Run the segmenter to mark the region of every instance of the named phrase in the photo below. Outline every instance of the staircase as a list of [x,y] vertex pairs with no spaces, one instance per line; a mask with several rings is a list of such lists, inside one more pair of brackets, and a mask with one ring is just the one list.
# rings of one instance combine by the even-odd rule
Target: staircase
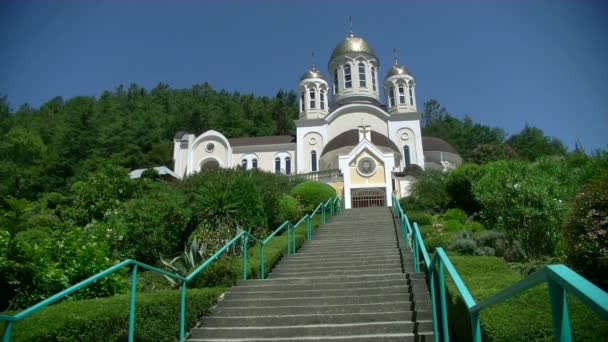
[[312,240],[308,242],[294,255],[283,258],[266,280],[252,280],[242,281],[232,288],[213,311],[202,320],[200,326],[191,331],[189,341],[323,341],[327,340],[356,341],[433,341],[432,314],[428,290],[423,274],[413,274],[411,256],[399,249],[400,231],[396,228],[389,208],[366,208],[345,211],[317,230]]

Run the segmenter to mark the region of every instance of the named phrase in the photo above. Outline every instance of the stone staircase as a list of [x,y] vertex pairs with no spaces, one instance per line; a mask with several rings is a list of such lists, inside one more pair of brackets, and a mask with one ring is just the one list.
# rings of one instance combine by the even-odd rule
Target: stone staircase
[[400,231],[396,230],[389,207],[346,210],[318,229],[311,240],[294,255],[283,258],[270,274],[269,279],[240,281],[196,328],[191,331],[189,341],[323,341],[327,340],[356,341],[429,341],[433,340],[431,306],[427,287],[423,274],[414,274],[410,255],[399,248]]

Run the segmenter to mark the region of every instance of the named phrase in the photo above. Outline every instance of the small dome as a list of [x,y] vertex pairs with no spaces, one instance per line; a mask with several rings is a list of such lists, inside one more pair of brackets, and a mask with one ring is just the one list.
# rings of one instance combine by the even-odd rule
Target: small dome
[[307,79],[314,78],[316,78],[324,80],[324,78],[320,71],[313,65],[311,69],[304,73],[300,79],[300,81]]
[[412,76],[408,69],[402,65],[400,65],[398,61],[395,58],[395,60],[392,67],[390,68],[386,74],[385,79],[397,75],[407,75]]
[[352,31],[347,38],[346,38],[336,46],[331,55],[330,62],[334,60],[337,57],[349,53],[364,53],[370,55],[378,60],[372,48],[360,37],[355,37]]

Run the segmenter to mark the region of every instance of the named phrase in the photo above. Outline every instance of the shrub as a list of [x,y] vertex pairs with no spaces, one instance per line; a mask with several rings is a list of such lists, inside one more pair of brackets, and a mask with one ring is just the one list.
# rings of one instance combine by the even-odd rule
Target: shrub
[[295,224],[302,216],[303,211],[297,199],[291,196],[285,194],[280,197],[279,201],[278,221],[282,223],[287,220],[288,220]]
[[459,222],[463,224],[467,221],[468,217],[468,216],[463,210],[456,208],[452,208],[450,209],[449,209],[441,215],[442,219],[446,221],[453,220]]
[[302,206],[305,212],[309,213],[314,210],[319,203],[324,202],[331,198],[336,196],[336,192],[334,188],[324,183],[316,181],[309,181],[298,184],[291,190],[290,195],[296,198]]
[[446,233],[438,231],[436,228],[430,225],[426,225],[419,227],[421,235],[423,239],[427,252],[431,253],[435,251],[437,247],[441,247],[446,248],[450,240],[450,235]]
[[468,239],[456,239],[451,242],[448,247],[448,250],[455,251],[464,254],[473,255],[477,254],[477,245],[475,241],[476,240]]
[[566,251],[569,262],[579,271],[605,289],[608,289],[608,172],[604,170],[603,174],[596,176],[577,194],[573,203],[572,210],[564,229],[567,244]]
[[480,232],[485,230],[485,228],[483,224],[479,222],[475,221],[469,221],[465,223],[465,229],[472,232]]
[[[503,257],[506,261],[517,261],[525,258],[525,254],[520,244],[510,238],[504,233],[496,231],[488,230],[486,231],[482,231],[475,236],[475,240],[480,249],[483,248],[478,254],[483,255],[491,255],[499,257]],[[490,250],[494,252],[493,254],[489,254]]]
[[465,227],[461,222],[454,220],[447,220],[449,221],[444,221],[442,224],[444,230],[448,232],[456,232],[461,231],[465,229]]
[[[480,317],[483,341],[553,341],[553,334],[550,304],[546,286],[537,286],[509,299],[502,303],[490,307],[482,311]],[[523,277],[510,269],[505,262],[495,257],[469,256],[458,256],[450,255],[450,259],[476,302],[481,301],[519,281]],[[572,336],[574,341],[603,341],[608,333],[608,325],[583,304],[569,295],[568,300],[569,314],[572,326]],[[451,281],[446,281],[450,332],[450,340],[459,341],[471,341],[469,315],[463,302]]]
[[417,222],[419,226],[420,225],[428,225],[432,224],[432,216],[422,211],[407,211],[406,214],[411,224],[413,224],[413,222]]
[[[20,322],[14,323],[12,339],[16,341],[109,341],[126,340],[128,325],[128,315],[129,299],[128,295],[119,295],[114,297],[98,299],[62,302],[46,308]],[[179,311],[180,295],[179,291],[166,290],[149,293],[138,294],[136,300],[135,335],[138,341],[176,341],[179,333]],[[225,288],[208,288],[204,289],[187,289],[186,318],[186,329],[188,330],[195,326],[202,316],[225,290]]]
[[465,211],[469,214],[472,214],[480,210],[480,204],[476,199],[472,189],[474,181],[475,183],[482,175],[482,169],[479,165],[473,164],[463,164],[449,173],[446,180],[445,186],[450,199],[451,204]]
[[413,210],[418,211],[422,211],[426,209],[423,204],[417,201],[411,196],[407,196],[409,197],[403,197],[399,199],[399,201],[401,208],[405,211],[409,211]]
[[477,199],[482,205],[481,217],[490,228],[504,231],[511,237],[521,242],[526,254],[531,256],[552,255],[558,239],[558,230],[566,214],[567,206],[563,201],[569,196],[573,188],[572,177],[553,163],[549,162],[543,162],[532,165],[523,162],[507,161],[500,161],[484,165],[484,174],[473,186],[473,191]]
[[436,211],[438,212],[445,208],[449,201],[449,198],[445,186],[446,174],[438,170],[427,170],[420,176],[416,180],[413,184],[411,197],[424,209]]

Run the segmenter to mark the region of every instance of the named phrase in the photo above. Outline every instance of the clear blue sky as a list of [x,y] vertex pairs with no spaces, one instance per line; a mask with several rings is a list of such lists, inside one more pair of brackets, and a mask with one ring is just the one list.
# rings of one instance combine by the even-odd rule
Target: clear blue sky
[[311,51],[316,50],[316,61],[325,75],[330,52],[348,33],[348,17],[352,15],[354,31],[371,45],[380,59],[382,75],[393,59],[393,48],[397,48],[400,61],[410,69],[416,79],[419,110],[425,100],[434,97],[458,118],[467,113],[475,121],[505,129],[510,134],[516,133],[527,123],[539,127],[548,135],[558,137],[570,148],[578,138],[588,151],[608,146],[608,3],[598,1],[576,2],[511,1],[507,2],[455,1],[271,1],[0,1],[0,93],[7,96],[13,110],[25,101],[36,108],[57,95],[68,98],[78,95],[96,96],[121,84],[136,83],[150,89],[162,81],[174,88],[188,88],[197,83],[209,82],[213,87],[271,96],[281,89],[295,89],[300,76],[311,64]]

